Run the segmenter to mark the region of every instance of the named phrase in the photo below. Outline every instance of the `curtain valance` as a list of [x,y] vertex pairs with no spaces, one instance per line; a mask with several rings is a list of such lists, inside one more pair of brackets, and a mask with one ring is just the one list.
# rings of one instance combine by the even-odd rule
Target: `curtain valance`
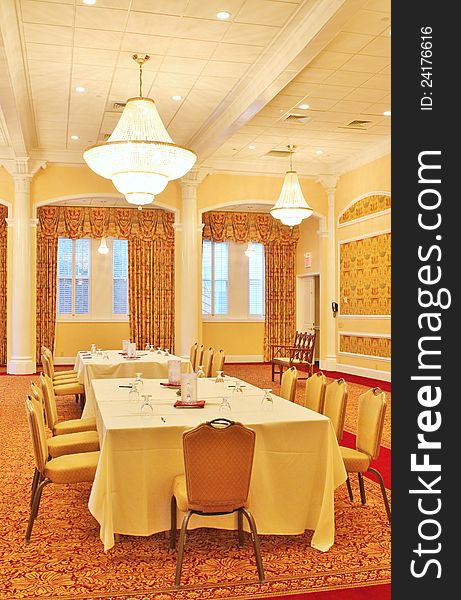
[[281,245],[296,245],[299,238],[299,226],[291,228],[282,224],[267,213],[223,212],[211,211],[203,213],[202,220],[204,227],[202,235],[203,239],[219,242],[230,240],[240,243],[255,242],[266,244],[273,243],[277,243]]
[[45,206],[37,209],[39,234],[46,238],[54,238],[63,237],[75,239],[85,237],[100,238],[104,236],[130,240],[137,239],[149,240],[160,239],[174,242],[174,213],[159,209],[146,209],[140,210],[128,208],[102,207]]

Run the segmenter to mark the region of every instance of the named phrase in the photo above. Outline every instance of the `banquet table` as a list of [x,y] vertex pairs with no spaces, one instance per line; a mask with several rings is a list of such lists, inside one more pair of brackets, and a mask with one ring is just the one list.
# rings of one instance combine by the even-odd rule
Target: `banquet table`
[[104,352],[107,358],[90,354],[86,352],[79,352],[75,360],[74,369],[77,373],[78,382],[84,384],[85,390],[85,404],[82,416],[83,418],[95,416],[94,397],[90,383],[93,379],[134,378],[137,372],[141,372],[144,378],[168,378],[168,360],[174,359],[181,360],[181,373],[188,373],[192,371],[190,361],[171,354],[166,355],[148,351],[137,351],[137,358],[127,358],[118,350],[109,350]]
[[[92,380],[101,453],[89,501],[89,509],[100,525],[100,537],[106,551],[114,545],[114,534],[145,536],[168,530],[170,526],[170,503],[174,476],[184,472],[182,441],[183,432],[201,423],[223,415],[218,409],[223,396],[230,396],[231,413],[225,417],[241,422],[256,431],[256,443],[248,506],[254,517],[260,534],[287,535],[302,534],[306,529],[313,530],[311,546],[326,552],[334,542],[334,489],[345,481],[347,476],[332,425],[327,417],[273,395],[273,410],[263,410],[261,403],[263,390],[244,382],[243,393],[232,393],[231,380],[220,383],[204,378],[198,380],[198,398],[205,400],[205,408],[174,408],[177,390],[162,387],[159,380],[144,380],[142,394],[152,394],[153,414],[141,414],[139,403],[128,398],[127,379]],[[194,515],[188,526],[236,529],[236,515],[204,517]]]

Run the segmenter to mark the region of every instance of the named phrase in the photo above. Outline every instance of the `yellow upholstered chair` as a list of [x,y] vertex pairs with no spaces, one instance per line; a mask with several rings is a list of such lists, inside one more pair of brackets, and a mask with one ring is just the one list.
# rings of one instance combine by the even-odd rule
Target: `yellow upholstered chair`
[[348,394],[347,389],[347,385],[344,379],[340,378],[331,382],[331,383],[326,386],[324,404],[322,413],[330,419],[338,441],[340,443],[343,433]]
[[319,413],[322,413],[324,403],[326,387],[326,378],[322,372],[318,371],[306,380],[304,406],[307,408]]
[[[47,439],[47,443],[49,455],[52,459],[63,455],[76,453],[97,451],[100,449],[99,442],[99,437],[96,430],[89,430],[72,433],[57,435]],[[31,385],[31,401],[36,403],[37,409],[41,415],[41,419],[45,427],[44,414],[44,403],[43,394],[39,386],[32,382]]]
[[197,355],[198,343],[196,342],[191,346],[190,351],[190,362],[192,369],[192,371],[195,371],[196,367],[196,361]]
[[211,372],[211,377],[216,377],[217,373],[217,371],[222,371],[225,360],[225,356],[223,348],[217,352],[214,353],[213,358]]
[[37,515],[42,494],[44,487],[52,483],[66,484],[70,483],[93,482],[99,458],[100,452],[91,452],[75,454],[69,454],[48,460],[48,448],[46,442],[46,434],[38,403],[34,403],[28,396],[26,402],[26,411],[30,430],[35,463],[34,475],[32,484],[30,506],[30,514],[25,539],[26,543],[29,543],[34,522]]
[[[366,504],[366,499],[363,475],[367,471],[376,475],[379,481],[384,503],[389,521],[391,520],[391,513],[386,491],[381,473],[376,469],[370,466],[373,460],[377,458],[379,454],[386,409],[386,402],[385,393],[378,386],[361,395],[358,400],[358,417],[356,443],[356,449],[339,446],[347,473],[358,473],[361,500],[362,504]],[[350,483],[348,476],[347,484],[350,500],[354,500]]]
[[296,388],[298,376],[297,368],[292,367],[283,373],[281,382],[280,395],[283,398],[292,402],[294,402],[296,393]]
[[54,435],[59,435],[84,431],[96,430],[96,419],[92,417],[83,419],[75,419],[64,421],[60,421],[58,416],[54,388],[51,380],[45,373],[41,373],[40,378],[40,383],[43,396],[46,419],[47,425]]
[[214,348],[210,347],[204,351],[202,361],[203,368],[205,375],[205,377],[211,377],[212,373],[213,350],[213,349]]
[[46,353],[42,353],[42,362],[45,374],[49,377],[52,383],[56,396],[75,395],[76,401],[80,403],[82,410],[84,405],[85,390],[83,384],[79,383],[76,377],[57,379],[54,376],[54,370],[51,357]]
[[45,373],[47,373],[52,379],[57,381],[62,379],[73,380],[77,380],[77,373],[74,369],[58,371],[55,371],[54,366],[54,358],[51,350],[42,345],[41,358]]
[[250,483],[256,435],[254,431],[239,423],[223,419],[217,419],[211,422],[203,423],[183,434],[183,444],[185,475],[179,475],[174,479],[171,506],[171,522],[170,547],[175,548],[176,536],[177,508],[185,513],[180,532],[176,570],[175,587],[179,588],[181,575],[187,527],[192,514],[212,516],[238,512],[238,533],[239,545],[243,546],[243,514],[249,523],[260,582],[264,582],[264,572],[260,552],[259,540],[254,519],[246,507]]
[[195,369],[193,370],[197,371],[199,367],[199,366],[203,366],[203,364],[202,359],[203,361],[204,348],[203,344],[199,345],[198,344],[197,351],[195,365]]

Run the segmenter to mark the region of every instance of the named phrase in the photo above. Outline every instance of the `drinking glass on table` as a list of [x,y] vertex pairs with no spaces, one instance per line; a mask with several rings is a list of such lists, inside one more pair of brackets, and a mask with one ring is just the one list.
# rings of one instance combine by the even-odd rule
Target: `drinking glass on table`
[[140,395],[138,387],[135,382],[133,383],[129,392],[128,396],[130,401],[139,402],[140,398]]
[[273,398],[271,395],[271,389],[263,389],[264,393],[263,397],[261,401],[261,409],[265,411],[268,410],[273,410]]
[[103,355],[103,359],[109,360],[109,355],[108,351],[104,351]]
[[148,343],[146,343],[144,350],[147,351],[151,350],[150,349],[150,344]]
[[218,372],[217,370],[217,375],[215,379],[215,383],[224,383],[224,379],[223,372],[224,371],[220,370]]
[[134,383],[138,388],[138,389],[142,390],[143,386],[143,382],[142,375],[144,375],[140,372],[136,372],[138,373],[135,373],[135,379]]
[[164,354],[165,356],[169,356],[169,349],[166,349],[165,347]]
[[90,353],[93,355],[97,354],[96,353],[96,344],[91,344]]
[[231,410],[230,400],[228,396],[223,396],[222,399],[221,403],[219,406],[219,413],[222,415],[230,415],[232,408]]
[[150,352],[154,352],[155,351],[155,347],[154,344],[150,344],[149,350]]
[[205,377],[205,373],[203,369],[203,365],[200,365],[198,370],[197,371],[197,378],[203,378]]
[[234,386],[233,393],[236,394],[243,393],[243,390],[241,386],[241,382],[240,381],[236,379],[234,382]]
[[140,409],[141,413],[146,414],[152,414],[154,409],[152,404],[151,401],[152,396],[150,395],[143,395],[141,396],[142,400],[140,407]]
[[162,350],[161,347],[157,347],[157,354],[162,354]]

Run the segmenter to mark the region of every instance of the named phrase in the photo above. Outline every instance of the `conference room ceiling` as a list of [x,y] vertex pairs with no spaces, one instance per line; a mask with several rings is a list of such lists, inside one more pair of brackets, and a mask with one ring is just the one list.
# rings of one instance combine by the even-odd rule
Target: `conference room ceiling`
[[[53,163],[82,164],[82,151],[88,145],[105,141],[115,127],[127,98],[138,96],[139,72],[131,57],[134,52],[150,54],[143,73],[143,94],[154,99],[162,119],[174,141],[197,151],[200,165],[222,171],[282,173],[288,166],[288,156],[282,153],[288,144],[296,145],[295,166],[300,173],[335,172],[341,165],[364,154],[377,157],[390,144],[390,118],[382,113],[390,110],[390,0],[99,0],[91,7],[78,0],[1,0],[0,7],[1,26],[0,57],[0,159],[27,154]],[[216,11],[227,10],[232,14],[226,22],[216,19]]]

